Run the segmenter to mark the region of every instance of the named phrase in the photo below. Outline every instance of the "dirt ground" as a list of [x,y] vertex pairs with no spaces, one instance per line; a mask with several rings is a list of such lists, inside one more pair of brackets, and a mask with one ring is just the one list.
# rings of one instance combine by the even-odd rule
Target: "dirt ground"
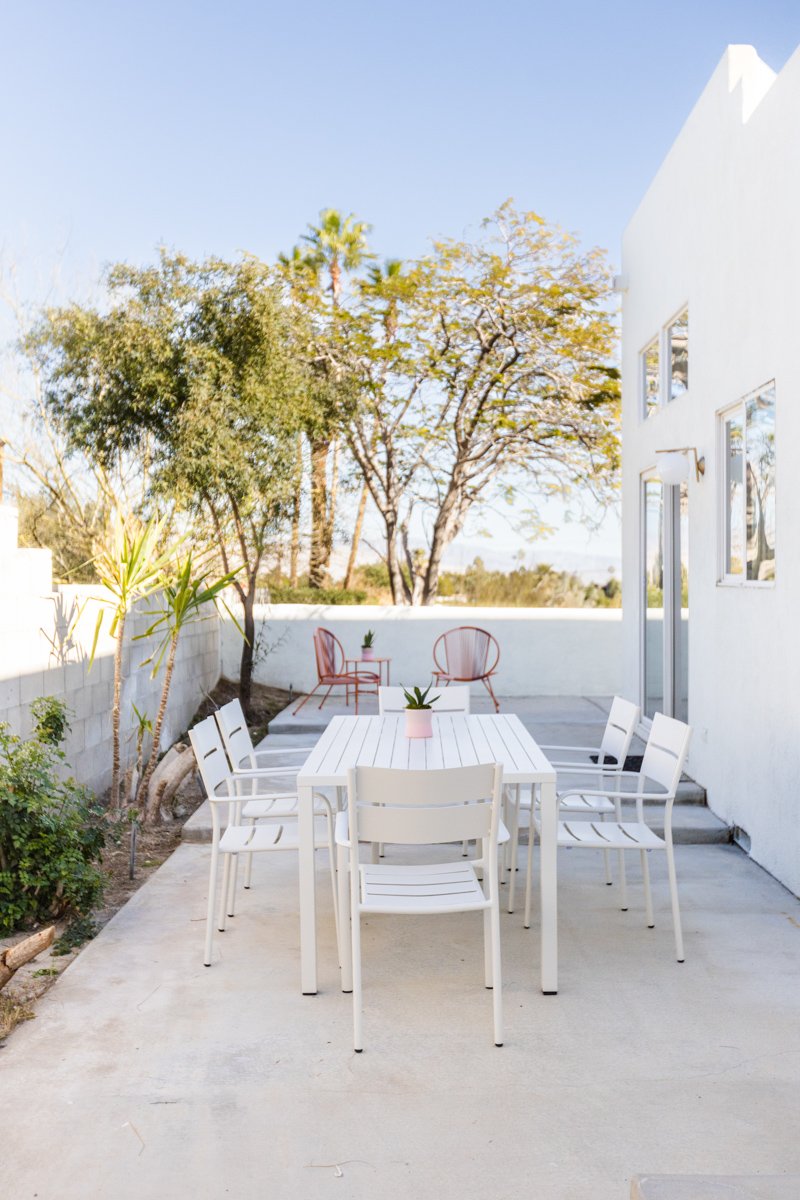
[[[126,826],[108,841],[102,857],[102,867],[106,877],[102,904],[86,918],[57,921],[54,947],[21,967],[0,993],[0,1045],[16,1025],[35,1016],[35,1003],[52,985],[81,949],[111,918],[174,850],[180,841],[182,826],[204,799],[197,772],[190,775],[178,792],[171,813],[156,827],[137,830],[134,873],[130,878],[131,826]],[[248,722],[255,745],[263,738],[269,721],[291,701],[290,692],[254,683],[252,703],[248,711]],[[209,698],[205,700],[193,718],[192,725],[238,694],[238,683],[222,678]],[[27,936],[28,931],[0,940],[0,951]]]

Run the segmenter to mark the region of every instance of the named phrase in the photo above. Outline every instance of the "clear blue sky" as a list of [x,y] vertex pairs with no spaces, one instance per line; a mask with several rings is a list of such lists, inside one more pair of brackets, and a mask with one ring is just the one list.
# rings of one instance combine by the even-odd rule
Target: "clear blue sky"
[[777,70],[800,42],[799,0],[674,0],[670,3],[510,0],[483,3],[407,0],[404,4],[347,0],[337,5],[311,2],[99,0],[0,0],[2,36],[0,130],[0,241],[5,257],[16,260],[30,295],[60,257],[62,292],[79,294],[110,260],[146,261],[161,242],[197,256],[249,250],[269,259],[292,244],[322,206],[340,207],[372,222],[374,248],[382,255],[402,257],[423,253],[432,234],[461,235],[508,196],[606,249],[617,261],[621,231],[728,43],[749,42]]

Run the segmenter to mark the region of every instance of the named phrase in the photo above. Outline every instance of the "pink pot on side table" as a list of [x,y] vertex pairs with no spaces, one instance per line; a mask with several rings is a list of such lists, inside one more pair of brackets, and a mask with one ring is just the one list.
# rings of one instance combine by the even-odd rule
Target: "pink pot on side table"
[[374,648],[362,648],[361,653],[361,660],[364,662],[374,662]]
[[405,709],[405,736],[409,738],[432,738],[432,709]]

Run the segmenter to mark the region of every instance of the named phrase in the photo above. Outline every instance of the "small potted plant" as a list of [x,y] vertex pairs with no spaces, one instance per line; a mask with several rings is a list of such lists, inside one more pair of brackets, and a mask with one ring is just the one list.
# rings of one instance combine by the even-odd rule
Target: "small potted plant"
[[428,698],[432,685],[430,685],[422,693],[417,686],[411,691],[403,689],[404,696],[406,701],[405,726],[405,736],[411,738],[427,738],[432,736],[432,705],[439,699],[439,695]]
[[362,661],[369,662],[374,661],[374,650],[373,646],[374,638],[374,631],[368,630],[363,639],[361,650],[361,657]]

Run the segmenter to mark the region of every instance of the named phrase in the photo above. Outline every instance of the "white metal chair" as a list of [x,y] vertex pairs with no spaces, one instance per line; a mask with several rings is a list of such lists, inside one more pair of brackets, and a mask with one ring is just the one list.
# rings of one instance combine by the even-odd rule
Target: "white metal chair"
[[[465,685],[454,685],[431,690],[439,696],[434,706],[434,713],[451,712],[470,713],[470,688]],[[378,690],[379,715],[403,712],[406,708],[406,702],[403,688],[398,686],[381,686]]]
[[[591,791],[582,789],[579,794],[589,799],[634,800],[636,805],[636,821],[601,822],[592,820],[558,821],[558,845],[572,848],[617,849],[623,852],[637,850],[640,854],[646,903],[647,928],[654,928],[654,920],[647,853],[653,850],[666,851],[677,961],[684,962],[684,951],[679,907],[672,835],[672,812],[676,793],[688,752],[692,728],[682,722],[658,712],[653,719],[640,773],[620,771],[616,777],[620,781],[627,778],[636,779],[636,788],[626,792],[618,788]],[[644,801],[664,801],[664,838],[660,837],[645,821]],[[651,780],[664,790],[658,792],[645,792],[645,780]],[[534,822],[538,829],[538,817],[534,810]]]
[[[640,707],[619,697],[613,698],[600,746],[541,745],[541,749],[547,753],[553,767],[571,779],[584,775],[589,777],[588,785],[600,790],[607,785],[613,787],[624,767],[640,718]],[[559,807],[561,812],[603,820],[614,815],[618,821],[622,818],[621,801],[576,790],[576,785],[570,784],[569,790],[559,785]],[[527,813],[529,820],[529,835],[524,926],[530,929],[530,922],[533,824],[530,820],[531,800],[514,796],[517,808],[513,809],[509,823],[511,830],[511,862],[517,864],[517,844],[520,810]],[[627,908],[624,852],[620,851],[618,857],[623,911]],[[509,888],[508,911],[513,912],[515,874],[512,870]],[[607,885],[611,884],[608,849],[604,853],[605,880]],[[563,760],[550,757],[554,753],[567,752],[571,757]],[[590,756],[596,757],[596,764],[591,763]],[[538,809],[538,797],[534,797],[534,804]]]
[[[211,966],[214,911],[219,855],[225,858],[217,928],[224,933],[227,915],[233,917],[235,875],[230,871],[239,854],[246,854],[249,861],[254,853],[270,851],[298,851],[296,795],[283,796],[261,791],[258,775],[231,774],[217,725],[213,717],[208,717],[188,732],[209,804],[212,817],[212,849],[207,914],[204,964]],[[338,943],[338,897],[335,868],[334,819],[332,807],[326,797],[315,792],[315,849],[328,848],[334,909]],[[228,806],[224,830],[220,808]],[[284,802],[291,807],[281,814],[280,807]],[[256,820],[268,819],[266,824],[256,825]]]
[[[239,775],[253,776],[258,775],[261,781],[258,787],[259,800],[251,800],[250,812],[254,813],[253,820],[296,820],[298,799],[296,791],[289,792],[288,788],[294,784],[299,766],[271,766],[270,761],[277,755],[301,754],[306,758],[314,746],[288,747],[275,750],[258,750],[254,749],[240,700],[234,699],[214,712],[232,773]],[[252,857],[248,857],[245,866],[244,888],[250,889],[252,877]],[[288,789],[282,790],[275,786],[285,778]]]
[[[336,832],[340,894],[342,987],[353,992],[354,1049],[363,1050],[362,1025],[361,914],[429,915],[471,911],[484,913],[484,967],[486,988],[493,988],[494,1041],[499,1047],[503,1040],[497,846],[501,833],[502,768],[495,764],[439,770],[400,770],[366,767],[351,770],[348,775],[348,809],[337,816]],[[439,844],[474,838],[482,842],[482,859],[466,862],[401,864],[359,863],[359,840],[375,843],[384,840],[413,846]],[[474,866],[482,865],[485,883],[480,885]]]

